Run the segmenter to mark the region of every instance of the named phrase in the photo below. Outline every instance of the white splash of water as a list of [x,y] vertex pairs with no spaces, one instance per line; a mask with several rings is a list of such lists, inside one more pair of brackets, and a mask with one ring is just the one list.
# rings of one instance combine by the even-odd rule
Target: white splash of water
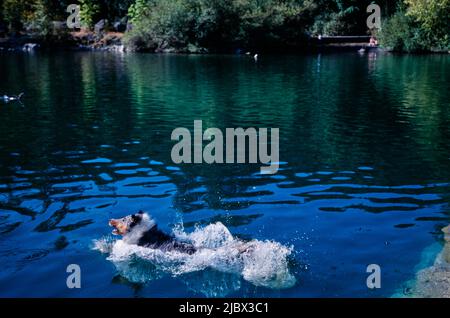
[[[236,274],[252,284],[269,288],[280,289],[292,287],[296,281],[295,277],[289,271],[288,258],[293,251],[292,247],[287,247],[277,242],[254,240],[247,242],[234,238],[228,229],[222,223],[218,222],[188,233],[178,230],[174,233],[177,239],[191,243],[197,248],[197,252],[191,255],[176,251],[164,251],[135,245],[119,240],[112,242],[110,238],[104,238],[94,242],[94,249],[109,255],[107,259],[114,263],[121,275],[134,282],[145,282],[154,277],[157,270],[176,276],[210,269],[226,273]],[[138,260],[152,263],[154,271],[146,276],[144,270],[138,266]]]
[[94,240],[93,243],[93,249],[99,251],[104,254],[108,254],[111,253],[113,246],[116,241],[112,236],[106,236],[98,240]]

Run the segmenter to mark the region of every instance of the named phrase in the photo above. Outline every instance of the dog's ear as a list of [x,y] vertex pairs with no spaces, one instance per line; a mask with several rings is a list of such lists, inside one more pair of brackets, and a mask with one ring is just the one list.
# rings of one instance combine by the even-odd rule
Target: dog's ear
[[137,214],[131,215],[131,217],[133,221],[134,222],[136,223],[142,220],[142,214],[138,213]]
[[131,215],[131,222],[129,226],[131,228],[132,228],[137,225],[141,222],[143,217],[141,216],[143,215],[138,213],[136,214]]
[[144,211],[140,210],[136,213],[142,215],[144,214]]

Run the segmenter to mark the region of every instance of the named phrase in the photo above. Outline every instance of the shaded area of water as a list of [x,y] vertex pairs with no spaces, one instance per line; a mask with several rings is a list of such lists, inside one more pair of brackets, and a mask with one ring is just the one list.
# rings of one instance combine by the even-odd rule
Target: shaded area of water
[[[180,296],[262,296],[277,297],[390,296],[413,277],[423,249],[443,237],[439,229],[449,223],[450,165],[450,109],[449,104],[450,60],[448,56],[419,56],[365,55],[263,56],[257,63],[245,57],[212,56],[119,55],[96,53],[68,53],[51,55],[0,54],[0,94],[16,94],[25,90],[24,107],[17,103],[0,104],[0,296],[134,296],[157,297]],[[273,240],[294,248],[292,267],[297,283],[293,287],[279,290],[256,286],[236,276],[208,270],[173,277],[168,274],[153,277],[145,284],[136,283],[119,274],[113,265],[92,248],[92,242],[108,234],[107,219],[133,213],[139,209],[148,210],[166,232],[181,224],[188,233],[198,225],[222,222],[234,236],[246,239]],[[178,127],[192,128],[194,119],[202,119],[204,127],[276,127],[280,129],[280,171],[272,176],[259,175],[259,165],[174,165],[170,158],[172,130]],[[373,291],[366,288],[366,265],[377,263],[382,267],[382,289]],[[66,286],[66,266],[72,263],[80,264],[82,272],[82,289],[69,291]]]

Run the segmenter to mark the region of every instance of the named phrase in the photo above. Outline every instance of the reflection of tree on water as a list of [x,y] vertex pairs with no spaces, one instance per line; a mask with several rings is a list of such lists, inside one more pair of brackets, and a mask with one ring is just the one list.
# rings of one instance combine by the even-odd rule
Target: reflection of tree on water
[[[223,66],[207,65],[200,59],[189,59],[188,72],[182,72],[187,81],[175,80],[183,63],[162,57],[146,59],[142,57],[131,57],[125,67],[115,59],[98,57],[101,67],[89,62],[89,54],[81,58],[79,71],[69,75],[73,81],[82,80],[82,88],[76,86],[71,103],[55,80],[36,93],[41,109],[54,124],[40,123],[39,111],[32,109],[32,119],[37,121],[36,134],[38,142],[33,142],[10,127],[5,127],[5,136],[16,142],[2,150],[2,157],[17,147],[25,147],[26,158],[37,158],[32,162],[22,158],[3,161],[4,165],[12,168],[19,161],[21,165],[47,169],[49,164],[57,167],[68,166],[66,174],[92,177],[99,184],[114,191],[114,182],[106,183],[95,175],[96,170],[79,164],[80,158],[67,150],[63,156],[49,155],[54,150],[61,151],[60,147],[77,147],[87,154],[105,155],[116,161],[136,159],[145,154],[170,166],[170,133],[173,126],[184,124],[189,128],[193,118],[203,117],[210,127],[244,126],[257,123],[263,126],[282,126],[282,158],[288,158],[290,167],[311,170],[324,165],[356,167],[359,162],[375,162],[384,169],[378,169],[377,173],[383,174],[382,179],[394,183],[405,175],[422,182],[428,178],[446,178],[445,162],[447,153],[426,140],[437,140],[436,144],[445,142],[449,138],[447,110],[442,107],[445,93],[433,89],[432,80],[436,70],[433,57],[427,57],[425,66],[416,66],[419,76],[409,77],[410,64],[396,63],[395,59],[380,59],[373,62],[380,66],[372,71],[365,60],[359,59],[349,62],[363,67],[351,67],[349,73],[339,60],[325,56],[321,57],[321,71],[318,77],[310,76],[316,66],[313,62],[299,63],[294,67],[286,61],[276,66],[266,64],[264,81],[240,61],[225,61]],[[269,191],[261,192],[253,191],[253,187],[259,188],[274,180],[252,176],[258,169],[249,165],[184,165],[179,172],[168,172],[162,164],[151,168],[163,175],[168,175],[177,188],[173,201],[177,211],[188,212],[204,209],[234,211],[246,208],[254,203],[253,197],[274,194]],[[46,172],[43,177],[29,179],[42,193],[48,207],[51,194],[60,194],[50,186],[59,180]],[[108,86],[101,83],[105,76],[100,70],[110,63],[120,65]],[[43,73],[48,78],[54,64],[62,63],[60,59],[45,59],[42,65],[32,65]],[[131,139],[137,134],[142,143],[125,154],[120,154],[122,142]],[[115,94],[124,94],[124,101],[117,105],[108,93],[111,86],[116,90]],[[358,84],[353,78],[360,78],[366,66],[371,76]],[[101,119],[105,126],[95,130],[89,129],[89,125],[97,123]],[[303,88],[314,83],[320,89],[311,93]],[[112,143],[114,150],[99,149],[99,144]],[[237,100],[236,94],[246,96],[247,104]],[[105,167],[101,169],[114,175],[114,168]],[[218,82],[205,80],[212,76],[219,76]],[[228,81],[229,77],[237,78],[238,86]],[[132,88],[132,97],[126,94],[127,84]],[[146,70],[156,68],[154,79]],[[274,93],[267,97],[266,90],[270,85]],[[400,68],[399,72],[381,72],[392,68]],[[407,86],[399,88],[391,84],[397,82]],[[396,100],[407,100],[404,104],[396,106]],[[73,115],[66,115],[67,102]],[[67,81],[62,81],[63,88],[69,91]],[[9,174],[10,170],[2,166],[2,173]],[[274,106],[282,104],[286,106],[280,111]],[[298,183],[289,170],[286,175]],[[316,101],[312,106],[304,103],[310,100]],[[72,120],[77,126],[66,127]],[[52,218],[63,219],[57,212]],[[419,148],[423,151],[406,151]],[[222,72],[231,67],[230,73]],[[444,79],[448,75],[438,73]],[[91,86],[101,86],[94,90]]]
[[369,72],[374,72],[376,69],[377,56],[377,52],[368,52],[367,55],[368,64],[368,68]]
[[[34,134],[41,143],[34,143],[11,127],[2,127],[2,132],[21,147],[28,145],[25,153],[39,161],[54,160],[47,155],[53,150],[61,150],[62,145],[77,145],[89,152],[97,152],[100,144],[115,144],[138,137],[144,143],[141,151],[160,161],[170,163],[170,132],[178,126],[191,127],[193,119],[202,119],[207,127],[280,127],[281,158],[289,158],[289,165],[337,165],[343,162],[349,167],[355,167],[361,162],[385,163],[389,158],[401,158],[405,156],[405,149],[425,148],[428,158],[420,158],[423,172],[436,170],[433,165],[428,165],[431,156],[443,157],[431,146],[422,142],[422,138],[448,138],[448,116],[442,107],[447,99],[444,91],[435,89],[435,78],[445,82],[447,75],[439,60],[445,58],[432,56],[420,58],[424,63],[411,63],[408,56],[399,58],[388,56],[372,60],[370,53],[367,60],[353,57],[345,62],[331,55],[320,56],[320,73],[316,73],[318,60],[285,58],[267,61],[256,70],[253,64],[239,58],[189,57],[148,56],[132,55],[119,57],[87,54],[73,56],[72,60],[66,56],[44,57],[38,65],[30,58],[28,66],[44,80],[37,81],[35,77],[25,77],[25,83],[12,83],[16,86],[27,86],[40,109],[30,108]],[[395,134],[387,141],[400,147],[385,147],[386,134]],[[43,125],[41,118],[45,115],[50,123]],[[370,75],[362,74],[365,62]],[[64,81],[52,80],[56,76],[64,76]],[[416,75],[410,77],[412,64]],[[63,72],[70,65],[72,72]],[[408,87],[398,88],[399,82]],[[80,81],[83,85],[70,85]],[[408,102],[399,105],[400,99]],[[319,88],[310,91],[310,86]],[[97,124],[99,129],[90,129]]]
[[[446,161],[449,155],[425,140],[435,140],[437,145],[450,138],[448,112],[445,108],[446,93],[435,89],[434,79],[444,80],[448,75],[441,66],[443,57],[420,57],[421,63],[410,62],[410,57],[385,57],[374,59],[369,53],[367,59],[357,58],[346,60],[348,66],[335,56],[320,56],[315,60],[297,58],[293,64],[289,57],[262,63],[258,69],[238,58],[142,56],[138,55],[122,56],[85,54],[73,56],[72,60],[64,56],[43,57],[38,64],[32,58],[26,61],[27,65],[44,80],[37,82],[35,77],[26,77],[22,86],[28,87],[39,108],[29,107],[35,141],[13,127],[2,127],[5,147],[0,150],[3,159],[2,174],[10,174],[6,166],[14,168],[17,163],[39,170],[71,164],[70,174],[81,175],[94,172],[79,164],[77,157],[69,158],[69,152],[77,148],[88,154],[111,157],[118,161],[146,155],[170,166],[170,151],[173,144],[168,137],[175,126],[191,127],[194,119],[204,119],[205,126],[222,128],[242,126],[280,127],[281,158],[286,158],[292,168],[312,170],[325,165],[354,168],[362,162],[375,163],[384,169],[377,169],[384,179],[393,183],[405,174],[422,182],[428,178],[445,178],[444,174],[450,171],[433,163]],[[252,205],[252,188],[267,184],[271,179],[251,177],[258,170],[248,165],[229,166],[224,164],[215,166],[201,165],[180,165],[181,171],[169,175],[178,188],[173,201],[176,208],[186,213],[208,207],[214,210],[238,210]],[[32,179],[47,201],[52,191],[49,187],[53,180],[49,173],[40,178]],[[121,143],[139,136],[142,144],[121,155]],[[22,150],[26,158],[10,159],[8,151]],[[111,144],[116,150],[98,149],[101,144]],[[163,175],[168,174],[164,167],[151,167]],[[65,149],[67,156],[48,155]],[[11,76],[14,85],[19,86],[22,79]],[[68,80],[58,81],[52,79],[63,75]],[[72,66],[72,72],[63,72],[67,66]],[[412,64],[415,76],[410,76]],[[92,125],[99,125],[99,129],[92,129]],[[363,74],[366,67],[370,76]],[[318,88],[312,91],[307,88],[312,86]],[[79,81],[83,85],[70,85]],[[412,152],[406,149],[421,149]],[[316,72],[320,62],[320,73]],[[398,104],[399,99],[407,102]]]

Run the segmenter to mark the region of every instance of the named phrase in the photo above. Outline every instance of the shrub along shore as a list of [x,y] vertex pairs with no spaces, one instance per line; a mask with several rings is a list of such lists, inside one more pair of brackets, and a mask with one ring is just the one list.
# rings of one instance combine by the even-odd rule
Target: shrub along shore
[[381,0],[375,2],[380,6],[382,26],[380,30],[369,30],[367,26],[367,6],[375,1],[363,0],[176,0],[79,0],[80,10],[80,29],[68,29],[66,21],[69,15],[66,9],[73,0],[0,0],[0,46],[5,48],[31,50],[38,48],[64,48],[189,53],[214,53],[269,52],[296,52],[320,47],[338,49],[352,46],[346,42],[334,46],[321,44],[317,39],[326,36],[376,36],[382,49],[402,52],[448,52],[450,48],[450,0]]

